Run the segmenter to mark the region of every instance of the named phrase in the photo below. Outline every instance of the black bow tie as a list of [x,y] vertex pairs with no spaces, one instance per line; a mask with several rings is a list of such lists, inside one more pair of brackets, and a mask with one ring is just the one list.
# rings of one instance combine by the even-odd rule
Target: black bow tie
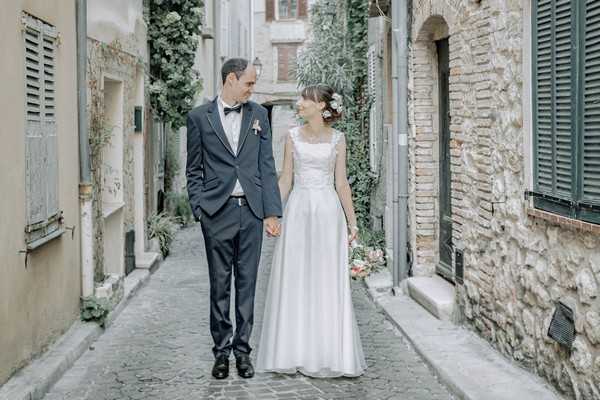
[[233,107],[224,107],[224,114],[226,117],[229,113],[234,112],[240,113],[242,108],[241,104],[240,104]]

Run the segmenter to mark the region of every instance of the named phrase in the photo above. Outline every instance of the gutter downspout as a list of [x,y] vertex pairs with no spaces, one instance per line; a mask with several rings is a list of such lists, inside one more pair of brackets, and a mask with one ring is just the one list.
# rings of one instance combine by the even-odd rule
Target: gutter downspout
[[392,271],[393,285],[392,289],[395,295],[399,293],[400,282],[408,277],[407,254],[408,206],[408,111],[407,107],[408,87],[408,0],[392,0],[392,59],[393,103],[394,108],[393,112],[394,132],[392,136],[393,168],[393,219],[394,223],[393,242],[393,266]]
[[220,15],[221,11],[221,2],[217,0],[213,0],[213,7],[212,11],[213,17],[213,28],[214,32],[213,49],[213,77],[212,94],[211,98],[217,96],[218,90],[218,83],[220,79],[220,65],[219,60],[221,56],[220,52],[221,44]]
[[252,63],[255,57],[255,41],[254,43],[255,37],[255,8],[254,1],[251,1],[250,4],[250,20],[249,18],[250,24],[250,28],[249,26],[250,34],[250,48],[249,55],[248,59],[250,63]]
[[85,298],[94,295],[93,235],[91,166],[90,159],[89,135],[87,123],[87,0],[76,0],[77,70],[78,127],[79,137],[79,166],[80,180],[79,187],[80,209],[81,271],[82,297]]

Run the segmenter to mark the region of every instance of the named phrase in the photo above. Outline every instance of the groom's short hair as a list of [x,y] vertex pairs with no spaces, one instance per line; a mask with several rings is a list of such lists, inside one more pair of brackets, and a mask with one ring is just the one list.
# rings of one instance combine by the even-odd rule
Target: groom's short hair
[[232,58],[227,60],[226,60],[221,69],[222,83],[224,84],[227,78],[230,73],[234,73],[238,79],[241,77],[248,66],[248,60],[241,58]]

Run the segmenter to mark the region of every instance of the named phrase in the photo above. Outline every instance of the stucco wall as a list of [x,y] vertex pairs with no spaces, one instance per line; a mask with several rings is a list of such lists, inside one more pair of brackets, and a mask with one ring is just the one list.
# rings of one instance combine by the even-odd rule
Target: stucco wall
[[[106,93],[105,84],[107,80],[119,83],[122,96],[122,121],[113,123],[117,128],[113,133],[117,133],[122,137],[106,146],[114,146],[116,142],[122,144],[121,164],[122,173],[118,180],[118,186],[122,193],[122,207],[107,219],[105,214],[107,207],[101,204],[103,185],[115,183],[103,177],[111,170],[105,167],[107,160],[103,160],[101,152],[92,155],[92,164],[94,180],[94,215],[95,263],[97,268],[107,272],[123,274],[123,265],[122,254],[124,233],[135,228],[136,203],[134,186],[135,182],[134,145],[137,136],[143,133],[134,133],[133,118],[135,105],[143,105],[143,88],[139,87],[141,80],[138,72],[143,70],[143,63],[147,61],[147,28],[143,18],[142,0],[89,0],[87,14],[88,32],[88,93],[89,119],[95,119],[98,113],[103,113]],[[111,251],[105,247],[105,240],[118,250],[105,261],[104,255]],[[94,128],[89,135],[94,136]],[[104,115],[98,118],[108,118]]]
[[104,43],[110,43],[116,40],[121,43],[123,51],[147,60],[147,53],[146,34],[147,28],[143,19],[143,0],[88,0],[87,5],[87,11],[88,37]]
[[11,374],[43,350],[66,330],[79,315],[80,280],[79,235],[75,234],[72,240],[69,232],[35,250],[28,257],[27,267],[25,267],[25,255],[17,253],[25,248],[24,228],[26,224],[25,150],[25,97],[23,40],[21,28],[21,12],[24,11],[55,26],[60,34],[60,45],[56,52],[56,105],[59,175],[59,207],[64,211],[65,225],[79,228],[77,99],[76,94],[76,70],[75,3],[56,0],[41,1],[29,0],[4,1],[0,18],[0,47],[4,53],[12,55],[3,59],[0,68],[3,84],[0,94],[1,136],[4,142],[0,149],[0,185],[3,189],[0,201],[0,227],[2,239],[0,243],[0,367],[0,384],[6,381]]

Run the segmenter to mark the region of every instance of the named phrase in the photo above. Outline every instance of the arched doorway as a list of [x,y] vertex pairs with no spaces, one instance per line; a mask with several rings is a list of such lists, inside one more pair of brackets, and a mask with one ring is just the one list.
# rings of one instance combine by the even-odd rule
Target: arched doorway
[[415,257],[414,276],[430,276],[437,273],[450,280],[454,280],[453,261],[453,230],[451,172],[450,95],[450,41],[448,25],[442,16],[434,15],[427,18],[416,33],[413,48],[412,80],[414,84],[412,99],[413,127],[414,136],[411,142],[412,186],[411,190],[414,194],[411,199],[411,241]]

